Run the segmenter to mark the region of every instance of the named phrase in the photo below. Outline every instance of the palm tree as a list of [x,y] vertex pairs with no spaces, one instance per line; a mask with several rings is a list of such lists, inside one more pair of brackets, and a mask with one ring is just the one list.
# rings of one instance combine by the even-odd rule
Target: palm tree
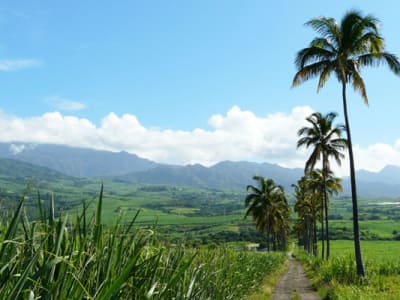
[[292,87],[298,86],[309,79],[319,76],[318,91],[322,88],[333,72],[342,86],[342,97],[348,145],[352,197],[354,241],[357,270],[359,276],[365,276],[365,271],[361,251],[359,231],[357,195],[354,161],[350,127],[347,108],[346,89],[348,84],[352,84],[353,88],[360,93],[365,103],[369,104],[365,84],[360,73],[360,68],[366,66],[376,66],[385,62],[396,75],[400,74],[400,62],[395,55],[384,51],[384,40],[378,29],[379,21],[370,15],[364,16],[358,11],[352,10],[346,13],[339,24],[333,18],[321,17],[310,20],[306,24],[318,32],[319,36],[311,41],[310,46],[298,51],[295,62],[298,70],[294,77]]
[[292,185],[294,188],[294,193],[296,200],[294,208],[295,211],[298,215],[297,223],[295,227],[299,236],[302,236],[302,240],[305,250],[309,253],[313,252],[316,257],[317,253],[317,244],[316,229],[317,213],[319,210],[319,203],[316,201],[317,199],[310,189],[307,176],[303,176],[298,182],[297,185]]
[[[325,200],[321,202],[321,222],[322,226],[321,230],[322,242],[323,242],[324,229],[323,225],[324,219],[324,209],[325,211],[325,234],[327,238],[327,254],[326,256],[328,260],[330,254],[329,233],[328,217],[329,195],[336,194],[340,191],[342,191],[341,179],[334,176],[333,172],[329,170],[327,173],[319,168],[308,173],[306,177],[308,187],[314,194],[317,197]],[[322,248],[322,258],[324,258],[324,248]],[[325,197],[322,196],[325,195]]]
[[267,236],[267,242],[268,252],[270,249],[271,234],[274,247],[275,249],[276,247],[278,237],[285,239],[288,233],[288,219],[290,216],[289,209],[283,187],[279,185],[276,185],[272,179],[266,179],[261,176],[254,176],[253,179],[257,182],[257,186],[249,185],[247,187],[247,191],[251,193],[245,197],[245,204],[248,208],[246,212],[245,217],[252,215],[257,229],[262,232],[266,232]]
[[[333,122],[337,115],[336,113],[331,112],[323,116],[320,112],[316,112],[305,119],[310,123],[311,127],[303,127],[297,132],[300,138],[297,144],[297,147],[313,147],[313,150],[305,166],[305,174],[313,170],[318,160],[322,160],[322,195],[321,199],[322,203],[322,218],[324,218],[324,211],[325,213],[325,219],[327,247],[327,258],[329,258],[330,251],[328,221],[328,211],[326,185],[326,178],[330,169],[329,157],[333,157],[339,165],[344,155],[340,152],[345,149],[347,145],[346,140],[341,137],[342,132],[344,129],[344,125],[333,126]],[[324,226],[322,221],[322,258],[324,258]]]

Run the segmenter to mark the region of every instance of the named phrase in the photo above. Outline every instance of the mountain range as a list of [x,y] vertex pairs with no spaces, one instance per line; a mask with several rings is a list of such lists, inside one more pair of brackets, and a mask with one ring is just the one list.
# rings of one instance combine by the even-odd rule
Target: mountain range
[[67,175],[78,177],[110,177],[124,174],[132,172],[136,172],[148,170],[159,165],[159,164],[126,152],[121,152],[117,153],[106,151],[102,151],[58,145],[38,144],[40,145],[16,143],[0,143],[0,158],[4,158],[13,159],[48,168],[58,171]]
[[[11,160],[28,163],[30,172],[34,173],[32,165],[43,167],[74,177],[111,178],[117,181],[131,183],[163,184],[196,187],[202,187],[222,189],[245,189],[246,185],[252,184],[252,176],[257,175],[272,178],[278,183],[284,186],[287,190],[291,190],[291,184],[295,183],[303,174],[303,170],[298,168],[284,168],[275,164],[261,163],[224,161],[208,167],[197,164],[193,165],[179,166],[161,164],[124,152],[116,152],[102,151],[57,145],[47,145],[43,144],[37,145],[18,143],[0,143],[0,175],[13,165]],[[387,166],[378,173],[361,170],[357,172],[357,180],[359,195],[366,197],[400,197],[400,167],[394,166]],[[344,195],[350,195],[350,186],[348,178],[343,178]],[[3,159],[7,159],[5,168]],[[19,163],[17,168],[22,169]],[[43,168],[37,171],[43,172]]]

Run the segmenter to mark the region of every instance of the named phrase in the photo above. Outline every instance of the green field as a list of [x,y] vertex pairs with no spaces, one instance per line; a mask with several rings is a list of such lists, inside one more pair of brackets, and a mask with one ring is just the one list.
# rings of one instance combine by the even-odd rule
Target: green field
[[[161,252],[166,251],[162,259],[173,259],[170,247],[161,245],[177,245],[181,244],[207,252],[199,252],[197,263],[202,265],[201,260],[211,261],[211,257],[223,255],[211,251],[210,246],[217,251],[222,251],[219,245],[228,244],[232,252],[223,254],[231,259],[253,264],[257,260],[257,256],[234,256],[238,248],[246,249],[246,244],[251,243],[259,244],[265,242],[265,237],[256,231],[251,219],[243,220],[245,209],[244,205],[245,191],[206,189],[161,185],[131,184],[105,179],[101,218],[106,230],[114,230],[116,224],[126,225],[140,211],[135,223],[135,228],[155,233],[158,242],[157,247]],[[330,226],[332,259],[327,263],[308,257],[304,258],[312,267],[316,284],[320,286],[330,286],[334,288],[327,291],[332,299],[396,299],[394,295],[400,294],[400,261],[398,257],[400,246],[400,207],[389,203],[397,200],[359,198],[360,224],[363,253],[370,286],[358,283],[355,271],[352,236],[351,201],[346,197],[339,197],[330,200]],[[0,176],[0,203],[3,212],[15,209],[23,190],[30,186],[25,202],[26,216],[32,220],[38,220],[38,191],[40,194],[41,204],[46,212],[53,198],[55,205],[55,218],[72,220],[80,216],[85,204],[88,217],[95,215],[102,181],[91,179],[82,179],[65,176],[49,176],[42,180],[8,176]],[[224,265],[231,265],[225,259],[211,264],[220,264],[221,271]],[[195,276],[199,270],[194,267],[187,276]],[[190,282],[185,282],[186,286],[174,286],[176,290],[187,288]],[[250,285],[256,285],[257,280],[252,277]],[[34,292],[40,294],[42,287],[38,286]],[[289,194],[289,203],[293,204],[294,198]],[[213,274],[210,268],[210,274],[203,273],[204,278]],[[190,254],[192,250],[185,251],[185,255]],[[297,216],[292,212],[293,221]],[[221,276],[220,282],[227,281]],[[237,269],[239,273],[246,270]],[[76,294],[83,293],[77,289]],[[239,277],[237,282],[244,280]],[[88,221],[93,222],[93,217]]]
[[[400,262],[399,250],[400,252],[400,241],[362,241],[361,245],[364,257],[365,260],[369,262],[377,261],[378,262],[383,262],[399,260]],[[354,255],[354,245],[353,241],[336,240],[331,242],[331,254],[334,256],[339,256]]]
[[356,274],[356,269],[354,255],[353,241],[347,241],[337,240],[331,242],[331,257],[329,261],[323,261],[319,258],[314,258],[301,253],[301,251],[297,251],[298,257],[308,265],[310,273],[315,284],[323,295],[329,295],[330,299],[399,299],[400,291],[400,259],[399,255],[400,241],[362,241],[361,245],[367,277],[367,281],[360,281]]
[[[140,210],[137,224],[148,227],[157,224],[159,234],[166,239],[175,241],[183,239],[196,245],[212,242],[248,241],[253,242],[262,242],[263,236],[256,232],[250,218],[246,220],[242,219],[245,211],[244,203],[245,191],[206,189],[160,185],[130,184],[109,179],[104,179],[104,197],[103,218],[105,225],[114,225],[118,219],[122,222],[128,222]],[[17,202],[22,191],[30,184],[31,191],[26,202],[27,211],[35,217],[37,203],[36,198],[39,190],[44,207],[48,204],[53,196],[56,206],[56,215],[64,214],[75,215],[82,211],[84,201],[87,205],[96,201],[102,180],[94,179],[76,178],[58,175],[38,174],[41,179],[27,178],[16,175],[0,175],[0,205],[14,207]],[[361,236],[362,240],[389,240],[400,239],[400,207],[392,205],[382,205],[382,203],[393,202],[393,199],[377,199],[359,198]],[[339,197],[330,200],[330,212],[332,219],[330,223],[331,239],[352,239],[351,200],[347,197]],[[88,212],[95,210],[95,205],[88,205]],[[293,204],[294,199],[292,195],[288,194],[289,202]],[[291,218],[296,219],[294,211]]]

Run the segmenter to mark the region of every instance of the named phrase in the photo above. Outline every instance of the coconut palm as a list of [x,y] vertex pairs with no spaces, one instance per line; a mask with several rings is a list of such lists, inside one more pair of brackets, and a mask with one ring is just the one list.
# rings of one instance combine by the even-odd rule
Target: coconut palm
[[292,185],[294,188],[294,193],[296,200],[294,208],[295,212],[299,215],[295,227],[299,236],[302,236],[302,240],[304,245],[304,249],[309,253],[313,253],[317,257],[317,240],[316,227],[317,217],[319,210],[319,203],[315,194],[312,193],[308,184],[308,180],[306,176],[304,176],[298,181],[297,185]]
[[379,21],[370,15],[364,16],[358,11],[352,10],[346,13],[339,24],[332,18],[322,17],[311,20],[305,24],[316,30],[319,36],[312,40],[309,46],[301,50],[297,54],[295,62],[298,70],[294,77],[292,86],[295,87],[312,78],[319,77],[318,91],[324,86],[331,74],[335,74],[342,87],[342,97],[349,153],[351,189],[352,193],[353,219],[354,241],[357,270],[358,276],[365,276],[364,266],[361,251],[359,231],[357,194],[354,161],[350,126],[348,117],[346,91],[347,85],[351,84],[355,90],[361,94],[364,103],[368,104],[368,99],[366,91],[366,87],[360,72],[360,67],[371,66],[377,66],[383,63],[387,64],[390,70],[396,74],[400,74],[400,62],[395,55],[384,51],[385,47],[383,38],[380,34],[378,28]]
[[[318,160],[322,160],[322,195],[321,199],[322,203],[322,220],[325,212],[325,224],[326,228],[325,235],[327,242],[327,253],[326,257],[329,258],[330,252],[329,236],[328,213],[326,182],[326,178],[330,170],[330,165],[329,158],[333,157],[340,166],[341,160],[344,156],[341,151],[345,149],[347,144],[345,139],[341,137],[344,127],[343,125],[335,126],[332,124],[337,115],[336,113],[331,112],[323,116],[320,112],[316,112],[305,119],[310,123],[310,127],[303,127],[297,132],[300,138],[297,144],[297,147],[314,147],[311,154],[305,165],[305,172],[307,173],[313,170]],[[324,258],[324,225],[322,221],[322,258]]]
[[[334,176],[333,172],[329,170],[328,172],[324,171],[320,169],[316,169],[308,173],[306,177],[307,185],[308,187],[313,193],[317,198],[321,199],[320,203],[321,213],[321,236],[323,237],[324,233],[324,229],[323,225],[324,221],[324,214],[325,216],[325,232],[327,244],[327,253],[326,257],[329,258],[330,252],[329,233],[328,216],[329,196],[330,195],[336,194],[340,191],[342,191],[341,179]],[[324,258],[324,248],[322,248],[322,258]],[[322,246],[324,245],[322,242]],[[321,200],[324,199],[324,201]]]
[[258,230],[267,234],[267,242],[268,252],[270,249],[271,234],[274,247],[276,249],[277,237],[285,238],[288,233],[288,223],[287,219],[290,217],[289,210],[283,187],[275,184],[275,182],[271,179],[266,179],[261,176],[254,176],[253,179],[257,182],[257,186],[251,185],[247,185],[247,191],[250,192],[245,199],[245,204],[248,208],[245,215],[245,219],[248,215],[253,215],[253,220]]

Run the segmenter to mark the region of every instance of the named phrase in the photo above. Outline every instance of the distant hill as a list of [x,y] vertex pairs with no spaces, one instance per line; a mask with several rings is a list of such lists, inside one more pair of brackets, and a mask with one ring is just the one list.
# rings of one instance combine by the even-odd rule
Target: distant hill
[[[265,163],[240,162],[224,161],[210,167],[199,165],[175,166],[156,163],[125,152],[116,153],[56,145],[34,145],[18,143],[0,143],[0,158],[4,158],[27,162],[34,165],[45,167],[50,169],[42,170],[23,168],[17,164],[13,167],[14,162],[9,161],[7,166],[0,170],[0,175],[15,171],[14,175],[27,176],[32,173],[41,172],[52,174],[53,170],[75,177],[92,177],[103,178],[110,177],[117,181],[126,182],[173,185],[225,189],[235,189],[244,190],[247,184],[252,184],[252,176],[259,175],[273,179],[279,184],[283,185],[287,191],[291,191],[291,184],[296,183],[303,173],[302,169],[296,168],[292,169],[281,167],[275,164]],[[379,172],[375,173],[362,170],[357,172],[357,182],[359,195],[366,197],[400,197],[400,167],[394,166],[387,166]],[[350,186],[348,178],[343,178],[344,195],[350,195]]]
[[[224,161],[208,168],[200,165],[174,166],[161,166],[145,171],[132,173],[115,177],[115,180],[127,182],[177,185],[197,187],[222,188],[233,189],[245,189],[246,185],[251,184],[253,175],[260,175],[272,179],[285,187],[286,191],[292,191],[291,185],[296,182],[303,174],[303,169],[296,168],[292,169],[288,168],[284,168],[277,165],[265,163],[238,162]],[[358,195],[365,197],[400,197],[400,176],[395,175],[400,173],[400,167],[390,166],[377,173],[362,171],[357,172],[357,177]],[[351,195],[350,183],[348,178],[343,178],[343,195]]]
[[60,172],[44,167],[42,167],[28,163],[10,159],[0,159],[0,176],[5,177],[19,178],[28,180],[32,178],[36,178],[45,179],[51,181],[57,179],[71,179],[72,177],[66,175]]
[[[381,171],[377,172],[371,172],[364,170],[360,170],[356,172],[357,186],[360,195],[366,197],[381,197],[400,198],[400,167],[396,166],[389,165],[384,167]],[[344,193],[349,195],[351,194],[350,183],[349,178],[345,177],[343,180]]]
[[33,189],[31,191],[38,189],[58,191],[63,190],[63,188],[78,187],[83,183],[87,183],[87,179],[72,177],[51,169],[16,160],[8,159],[0,159],[0,200],[4,200],[3,197],[8,198],[10,194],[5,191],[13,191],[18,199],[22,191],[30,184]]
[[396,185],[400,184],[400,167],[391,165],[387,165],[379,172],[371,172],[363,170],[358,171],[357,174],[357,179],[361,180],[362,181],[376,183],[383,183],[391,185]]
[[37,145],[17,143],[0,143],[0,158],[6,158],[18,160],[45,167],[58,171],[71,176],[80,177],[108,177],[120,175],[132,172],[144,171],[159,165],[154,162],[139,157],[135,155],[124,152],[115,153],[115,152],[91,150],[92,149],[75,148],[59,145],[44,145],[46,144]]
[[210,167],[205,167],[201,165],[173,166],[160,166],[146,171],[133,173],[116,177],[116,180],[121,181],[140,183],[169,184],[198,187],[221,188],[241,189],[244,190],[247,185],[252,183],[252,176],[257,175],[273,178],[278,183],[288,188],[299,179],[302,174],[302,169],[290,169],[281,167],[277,165],[265,163],[261,164],[248,162],[238,162],[224,161]]

